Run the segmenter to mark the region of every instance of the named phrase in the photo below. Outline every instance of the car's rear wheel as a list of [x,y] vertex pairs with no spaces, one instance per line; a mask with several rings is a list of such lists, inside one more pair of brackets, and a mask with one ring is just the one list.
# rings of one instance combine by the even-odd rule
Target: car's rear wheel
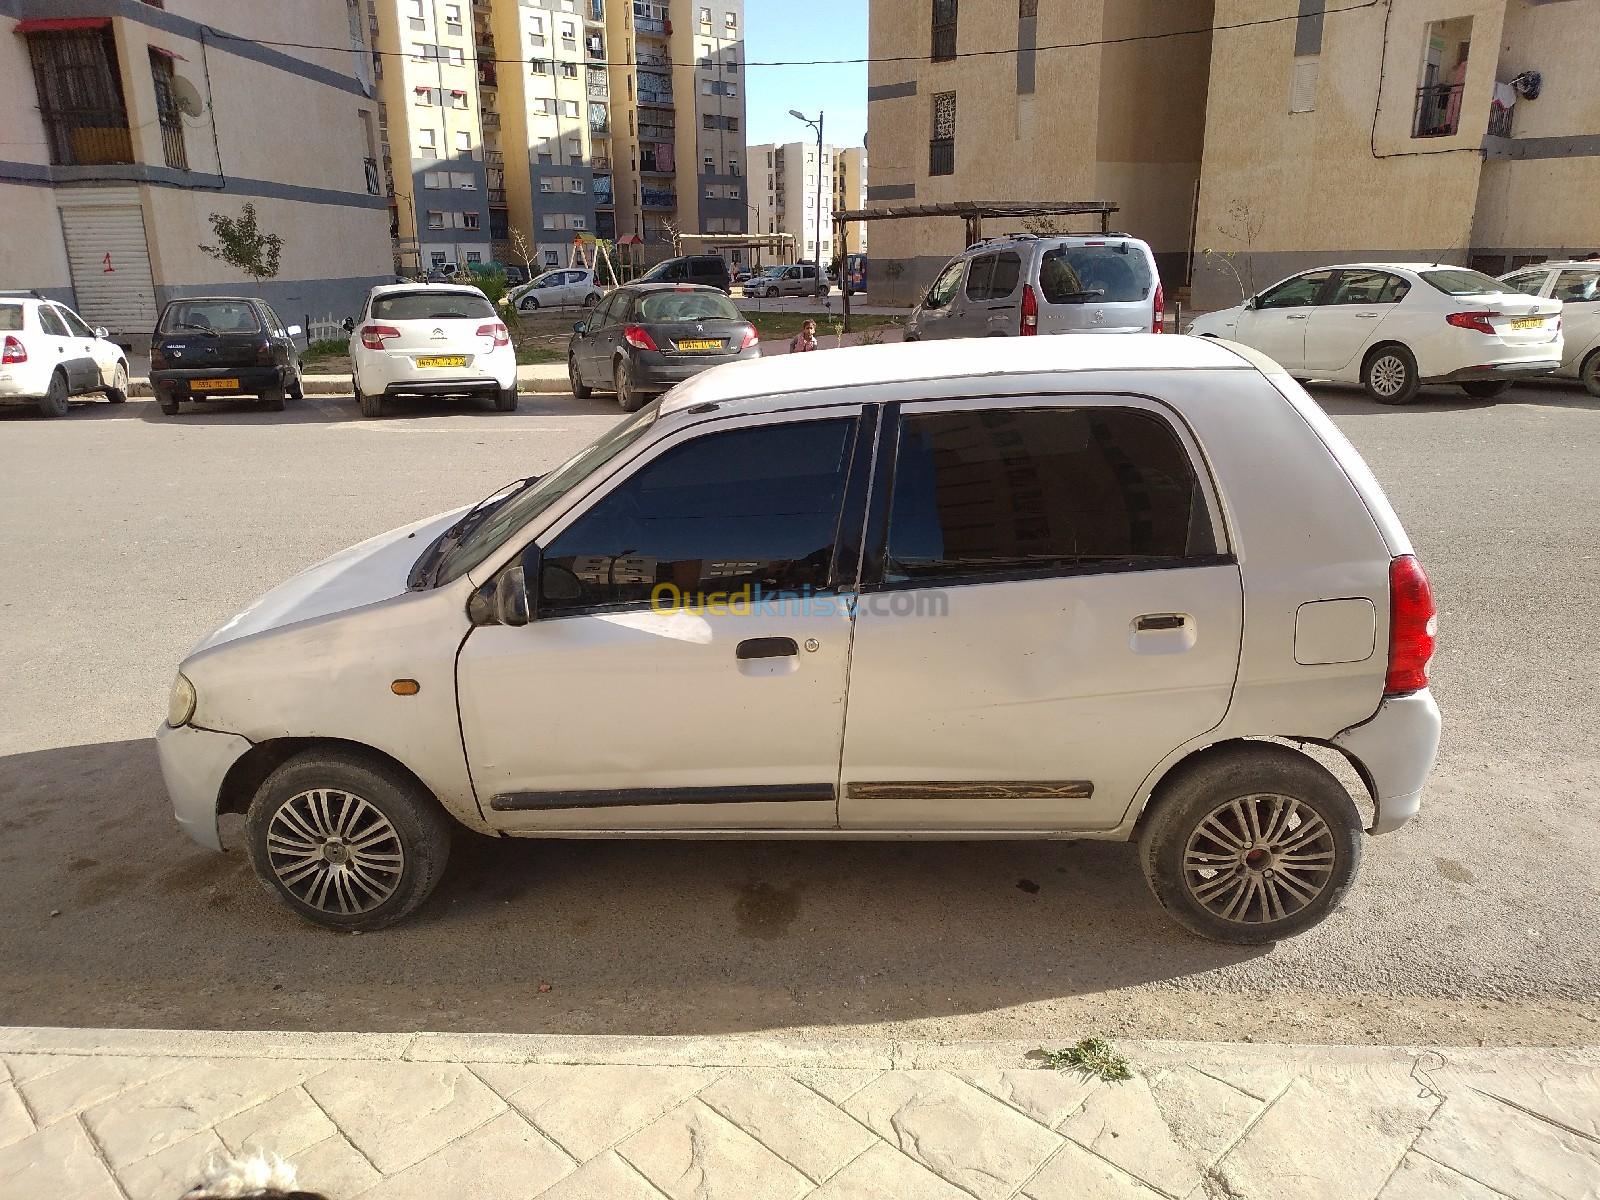
[[1421,387],[1415,358],[1406,347],[1396,344],[1389,344],[1376,348],[1368,357],[1362,370],[1362,383],[1369,396],[1377,402],[1392,405],[1404,405],[1414,402]]
[[592,395],[592,389],[583,382],[574,354],[569,354],[569,361],[568,365],[570,388],[575,398],[586,399]]
[[45,396],[38,401],[38,409],[43,416],[53,418],[66,415],[69,408],[69,392],[65,373],[58,369],[52,375]]
[[268,411],[277,412],[285,411],[285,389],[280,386],[263,389],[258,397],[261,407]]
[[286,393],[289,399],[304,400],[304,390],[303,371],[297,370],[293,377],[286,385]]
[[104,392],[106,398],[110,403],[117,404],[126,403],[128,391],[128,379],[126,366],[119,362],[114,370],[112,383]]
[[643,406],[646,398],[638,393],[634,384],[631,367],[628,358],[618,358],[614,371],[614,382],[619,406],[623,412],[634,413]]
[[341,931],[373,930],[395,923],[419,907],[433,890],[449,858],[450,822],[432,797],[404,772],[377,758],[331,751],[311,751],[280,766],[260,787],[246,816],[247,841],[252,864],[263,885],[282,903],[310,922]]
[[377,418],[383,416],[384,402],[384,397],[382,393],[370,394],[363,392],[358,379],[352,378],[352,386],[361,414],[365,418]]
[[1586,357],[1580,369],[1579,376],[1587,391],[1592,395],[1600,397],[1600,350],[1596,350]]
[[157,393],[158,406],[162,414],[169,416],[179,415],[180,409],[180,402],[175,391],[162,390]]
[[1316,762],[1282,746],[1261,742],[1218,752],[1161,784],[1139,836],[1140,858],[1150,887],[1169,915],[1197,935],[1222,942],[1257,944],[1292,936],[1317,924],[1336,908],[1356,876],[1361,856],[1362,821],[1354,803],[1335,777]]
[[503,412],[512,412],[517,410],[519,397],[517,388],[514,384],[511,388],[499,389],[495,395],[495,405],[497,410]]
[[1470,397],[1477,399],[1491,399],[1501,394],[1510,386],[1508,381],[1473,381],[1465,382],[1460,385],[1463,391]]
[[583,299],[583,306],[590,309],[599,303],[601,296],[596,292],[591,292]]

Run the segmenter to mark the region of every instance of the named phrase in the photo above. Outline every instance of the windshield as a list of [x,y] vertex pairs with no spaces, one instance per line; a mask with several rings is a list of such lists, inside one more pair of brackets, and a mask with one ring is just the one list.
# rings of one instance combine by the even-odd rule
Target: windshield
[[202,300],[176,302],[168,306],[161,322],[160,329],[164,334],[198,330],[225,333],[259,333],[260,325],[251,304],[241,300]]
[[435,582],[442,584],[458,578],[478,565],[528,522],[554,504],[589,476],[626,451],[648,433],[659,412],[659,397],[632,417],[612,429],[569,460],[542,477],[537,483],[505,502],[457,545],[439,566]]
[[638,318],[645,322],[694,321],[712,319],[744,320],[736,306],[721,293],[713,291],[671,291],[645,294],[638,307]]
[[1421,272],[1421,277],[1437,290],[1450,296],[1466,296],[1504,293],[1509,286],[1486,275],[1467,269],[1449,269]]
[[1110,303],[1139,302],[1149,297],[1153,281],[1148,262],[1143,254],[1125,242],[1098,246],[1061,246],[1047,252],[1043,257],[1040,268],[1040,285],[1045,301],[1052,303],[1076,303],[1094,300]]
[[431,289],[384,295],[374,300],[372,306],[372,319],[379,320],[477,319],[497,316],[495,310],[484,295],[477,292]]

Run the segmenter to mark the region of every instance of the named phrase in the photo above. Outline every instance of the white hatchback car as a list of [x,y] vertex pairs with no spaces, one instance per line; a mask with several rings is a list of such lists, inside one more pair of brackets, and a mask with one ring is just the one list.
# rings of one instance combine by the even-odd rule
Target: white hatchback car
[[109,340],[105,328],[91,329],[70,307],[32,294],[0,293],[0,404],[33,404],[46,418],[66,415],[71,397],[92,393],[102,393],[111,403],[122,403],[127,399],[128,379],[127,359],[121,346]]
[[[1187,928],[1214,939],[1259,943],[1303,931],[1333,910],[1357,874],[1363,831],[1391,832],[1416,813],[1441,729],[1428,678],[1436,621],[1429,585],[1399,522],[1365,463],[1314,402],[1272,363],[1245,348],[1175,336],[1088,336],[1020,341],[999,358],[973,355],[969,344],[885,345],[727,364],[680,385],[544,476],[520,481],[485,502],[371,538],[279,586],[203,640],[182,665],[157,742],[178,823],[201,844],[220,850],[219,814],[245,814],[245,841],[264,885],[303,918],[338,929],[380,928],[415,909],[439,880],[456,822],[486,835],[546,838],[1136,839],[1155,896]],[[1295,742],[1342,752],[1370,791],[1370,824],[1334,775]]]
[[353,389],[364,417],[380,417],[386,396],[486,394],[492,396],[499,411],[515,411],[518,402],[516,360],[507,327],[483,292],[467,284],[400,283],[373,287],[359,321],[347,321]]
[[1563,351],[1561,303],[1532,298],[1476,271],[1444,264],[1336,264],[1294,275],[1234,307],[1196,317],[1187,332],[1237,341],[1267,354],[1295,378],[1361,384],[1376,402],[1396,405],[1414,402],[1423,383],[1456,383],[1473,398],[1493,398],[1516,379],[1551,375],[1560,365]]
[[1581,381],[1592,395],[1600,396],[1600,260],[1546,262],[1520,269],[1500,278],[1508,287],[1532,296],[1552,298],[1562,303],[1564,355],[1556,376]]

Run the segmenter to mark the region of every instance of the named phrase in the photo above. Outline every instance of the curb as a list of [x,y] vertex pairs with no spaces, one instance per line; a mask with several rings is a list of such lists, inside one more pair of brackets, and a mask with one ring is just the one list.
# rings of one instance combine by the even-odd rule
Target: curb
[[[557,376],[535,375],[518,371],[518,393],[565,393],[571,388],[564,372]],[[350,380],[347,376],[319,375],[303,377],[302,383],[305,395],[352,395]],[[155,394],[147,378],[137,378],[130,380],[129,395],[133,397],[151,398]]]

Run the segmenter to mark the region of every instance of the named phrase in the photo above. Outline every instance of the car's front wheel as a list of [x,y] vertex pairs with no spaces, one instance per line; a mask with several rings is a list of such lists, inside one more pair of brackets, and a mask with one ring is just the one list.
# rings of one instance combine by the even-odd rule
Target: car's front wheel
[[575,398],[586,399],[592,395],[592,389],[584,383],[576,361],[575,355],[569,354],[569,379],[571,391]]
[[104,392],[106,398],[110,403],[117,404],[126,403],[128,391],[128,379],[126,366],[119,362],[114,371],[111,385]]
[[585,296],[582,303],[585,308],[594,308],[599,302],[601,298],[598,292],[592,292]]
[[1378,348],[1370,354],[1363,367],[1362,383],[1369,396],[1377,402],[1392,405],[1404,405],[1414,402],[1420,389],[1420,380],[1415,358],[1405,346],[1390,344]]
[[1160,786],[1139,836],[1140,857],[1149,885],[1168,914],[1197,935],[1219,941],[1254,945],[1293,936],[1317,924],[1336,908],[1353,881],[1361,858],[1362,821],[1355,805],[1338,780],[1321,765],[1285,747],[1262,743],[1217,752]]
[[448,858],[451,826],[432,796],[405,773],[378,758],[333,751],[310,751],[283,764],[262,784],[247,813],[247,841],[252,864],[263,885],[282,903],[310,922],[341,931],[375,930],[397,922],[423,903],[439,880]]
[[519,304],[519,309],[524,312],[531,312],[536,311],[541,307],[537,297],[530,296],[523,299]]

